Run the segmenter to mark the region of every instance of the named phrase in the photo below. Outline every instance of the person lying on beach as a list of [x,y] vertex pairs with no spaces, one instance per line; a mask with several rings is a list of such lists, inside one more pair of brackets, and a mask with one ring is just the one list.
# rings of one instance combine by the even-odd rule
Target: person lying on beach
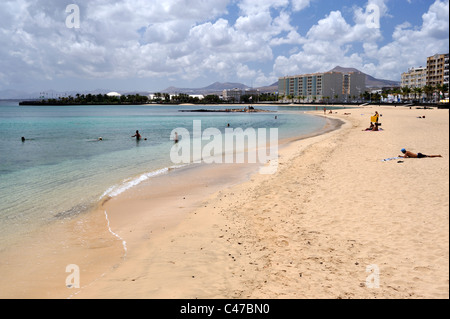
[[406,150],[407,149],[402,149],[401,152],[405,155],[399,155],[399,157],[406,158],[420,158],[418,159],[425,158],[440,158],[443,156],[439,155],[427,155],[420,153],[416,154]]
[[371,121],[370,126],[370,127],[365,129],[365,130],[362,131],[372,131],[374,128],[375,126]]

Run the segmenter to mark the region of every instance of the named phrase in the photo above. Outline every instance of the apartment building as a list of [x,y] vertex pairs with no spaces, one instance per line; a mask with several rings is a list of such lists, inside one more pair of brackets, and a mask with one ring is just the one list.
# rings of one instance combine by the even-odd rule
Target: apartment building
[[449,84],[449,53],[445,54],[437,54],[433,56],[427,58],[427,85],[434,86],[440,85]]
[[359,98],[360,95],[365,92],[366,86],[366,74],[359,72],[351,72],[347,73],[335,72],[328,72],[324,73],[320,73],[290,76],[279,78],[279,94],[285,97],[292,96],[296,99],[305,100],[309,102],[316,101],[321,101],[340,102],[351,101],[354,97]]
[[422,67],[415,68],[411,68],[406,72],[402,74],[401,87],[408,87],[413,89],[416,88],[422,88],[426,86],[427,84],[427,69],[428,68],[420,66]]
[[245,90],[237,88],[233,88],[235,89],[227,90],[223,90],[223,99],[226,101],[231,101],[239,103],[241,102],[241,97],[245,95],[258,96],[259,98],[260,94],[260,93],[259,89],[245,89]]

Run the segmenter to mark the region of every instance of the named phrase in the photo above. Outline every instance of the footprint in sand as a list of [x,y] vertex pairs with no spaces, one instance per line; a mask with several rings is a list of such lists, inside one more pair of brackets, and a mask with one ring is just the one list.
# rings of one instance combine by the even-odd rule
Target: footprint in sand
[[281,240],[277,242],[277,246],[280,247],[285,247],[289,246],[289,242],[285,240]]

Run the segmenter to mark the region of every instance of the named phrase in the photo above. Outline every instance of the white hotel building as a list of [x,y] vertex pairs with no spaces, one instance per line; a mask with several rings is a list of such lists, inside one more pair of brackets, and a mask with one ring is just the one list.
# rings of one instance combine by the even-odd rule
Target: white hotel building
[[324,73],[320,73],[292,76],[283,77],[279,79],[279,95],[287,99],[288,95],[296,99],[310,102],[314,101],[343,102],[349,102],[355,99],[359,99],[360,95],[364,93],[366,89],[366,74],[359,72],[350,72],[346,73],[336,72],[328,72]]

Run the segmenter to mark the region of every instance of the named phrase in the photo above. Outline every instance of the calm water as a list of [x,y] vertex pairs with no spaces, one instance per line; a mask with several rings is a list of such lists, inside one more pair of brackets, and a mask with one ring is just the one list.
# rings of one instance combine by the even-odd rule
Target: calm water
[[[0,101],[0,249],[4,239],[12,234],[19,235],[24,234],[43,224],[69,216],[87,211],[104,196],[113,196],[156,175],[165,173],[169,167],[175,166],[170,159],[170,153],[173,143],[170,139],[171,131],[177,128],[185,128],[192,132],[193,120],[202,120],[202,129],[213,127],[224,131],[228,122],[234,128],[279,128],[279,139],[307,134],[325,126],[325,119],[299,114],[292,114],[290,108],[264,107],[278,113],[239,114],[203,113],[180,113],[180,109],[196,109],[200,107],[160,106],[87,106],[19,107],[17,102]],[[137,129],[148,140],[137,142],[131,137]],[[27,137],[25,142],[20,141],[22,136]],[[207,106],[209,110],[218,106]]]

